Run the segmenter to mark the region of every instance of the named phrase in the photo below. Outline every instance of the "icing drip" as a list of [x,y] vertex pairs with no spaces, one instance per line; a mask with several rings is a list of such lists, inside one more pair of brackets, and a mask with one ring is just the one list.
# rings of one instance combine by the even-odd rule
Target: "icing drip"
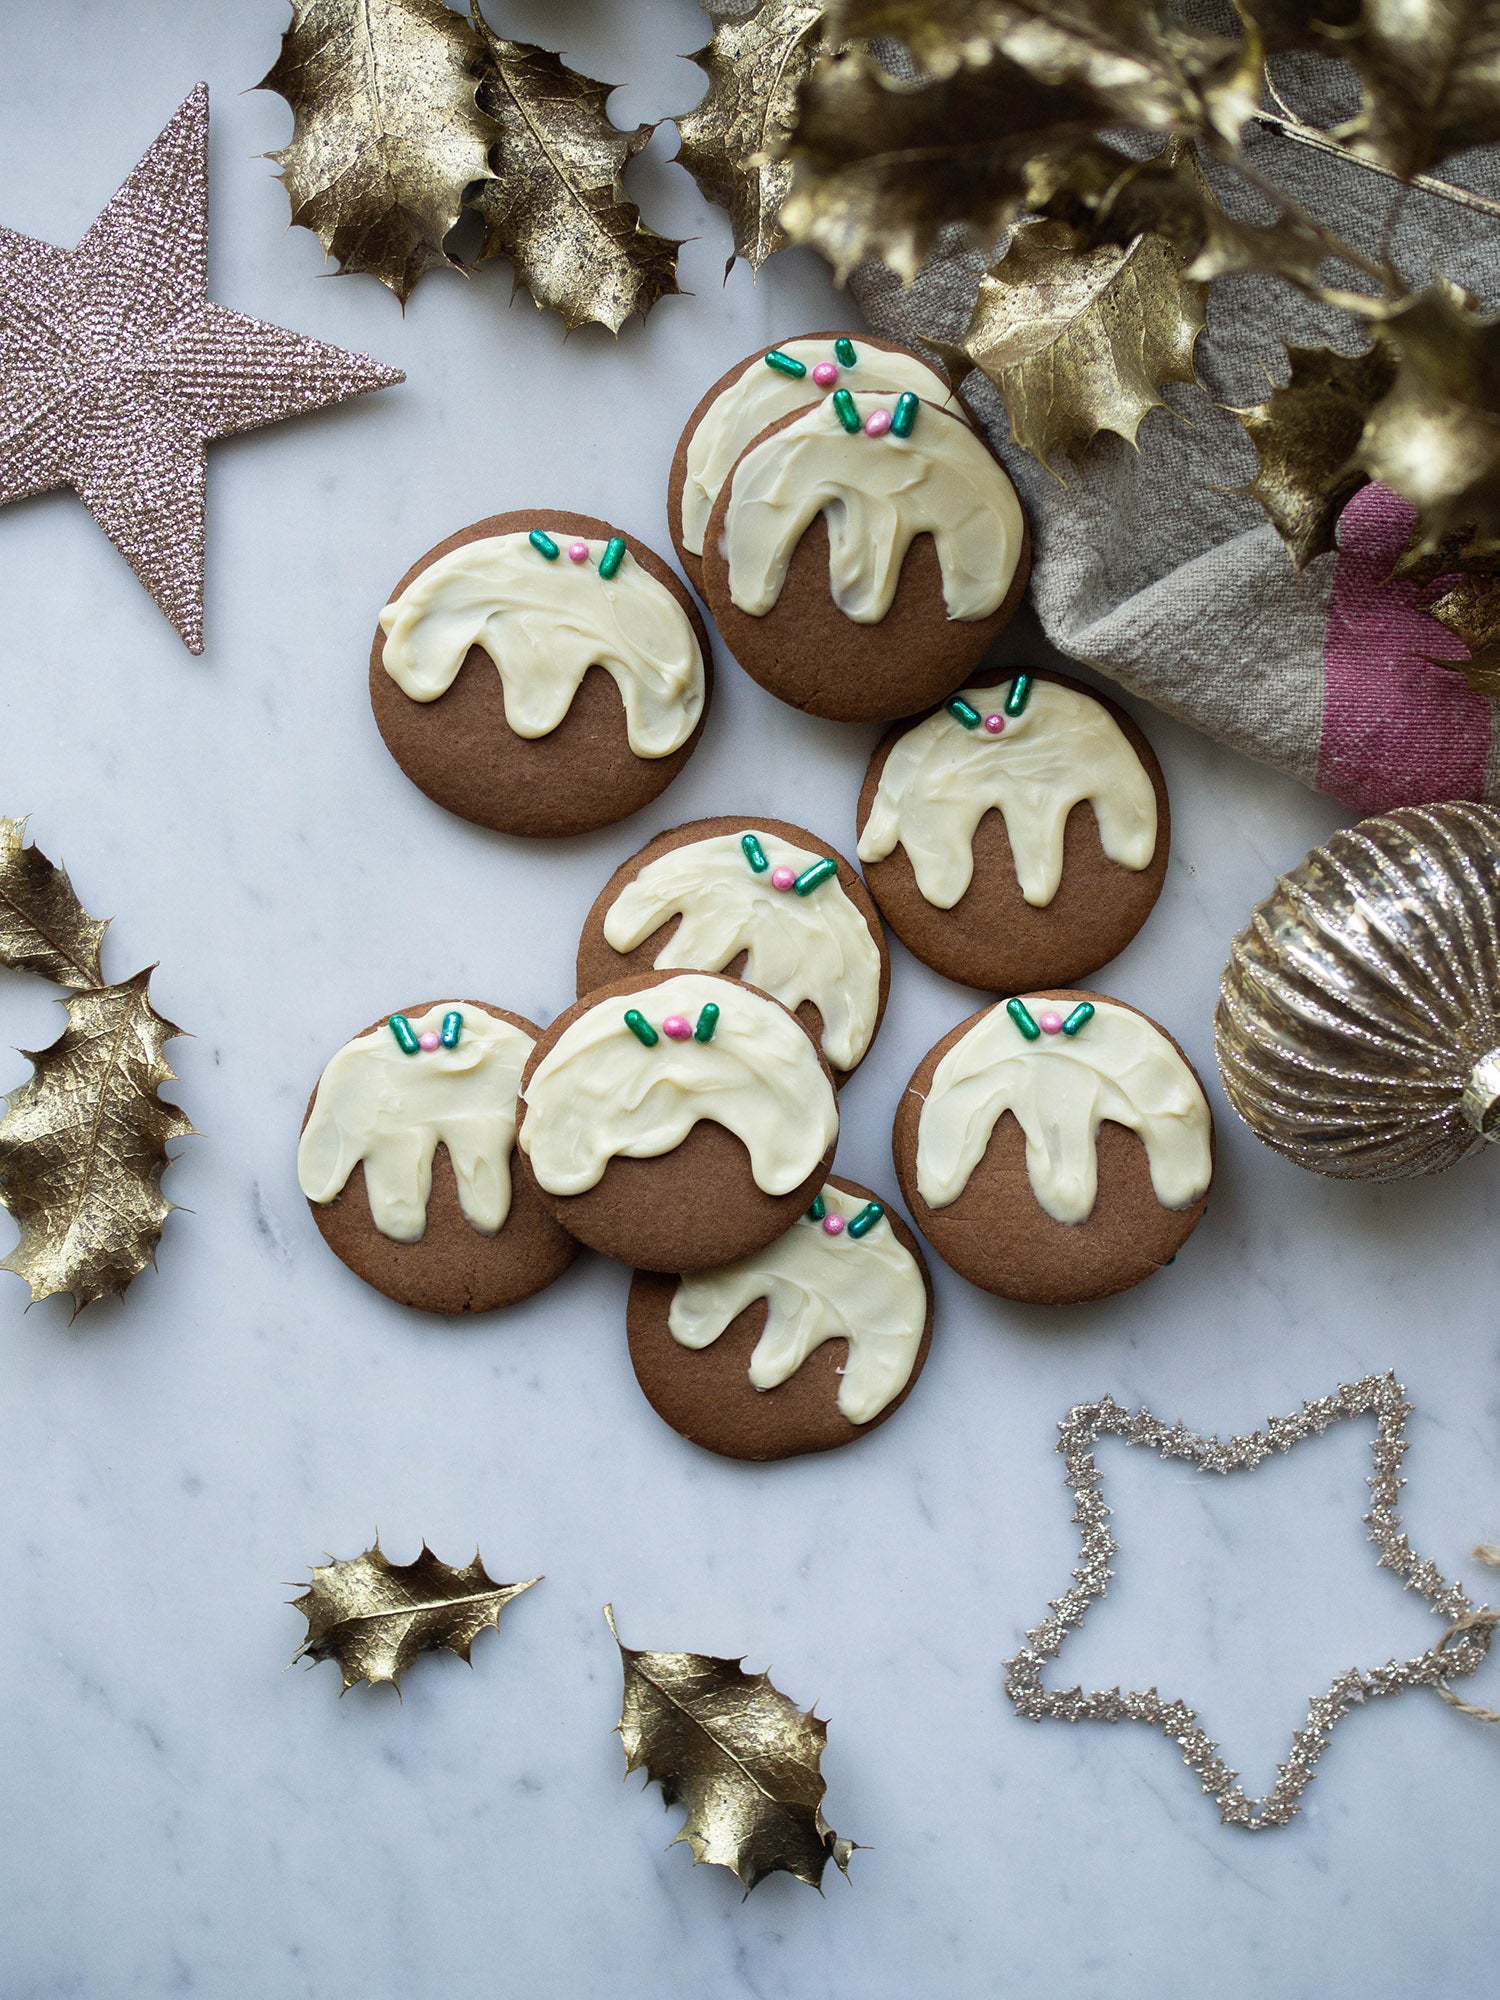
[[[824,388],[813,380],[813,367],[832,360],[831,344],[823,341],[803,340],[785,343],[779,351],[804,364],[808,374],[799,380],[777,373],[758,356],[713,402],[688,439],[681,507],[681,531],[684,548],[701,556],[712,508],[736,460],[759,433],[797,410],[819,402]],[[844,385],[892,397],[906,389],[968,422],[967,415],[943,378],[916,356],[857,344],[857,375]]]
[[656,1047],[644,1048],[624,1026],[625,998],[611,997],[587,1009],[564,1031],[535,1069],[523,1094],[527,1113],[518,1138],[540,1185],[555,1196],[580,1194],[597,1185],[611,1157],[656,1158],[673,1150],[700,1119],[720,1123],[744,1141],[757,1185],[773,1197],[791,1192],[814,1171],[838,1132],[835,1095],[806,1030],[777,1003],[747,988],[727,985],[708,974],[683,973],[636,996],[654,1023],[674,1014],[696,1021],[705,1005],[722,1009],[711,1041],[660,1039]]
[[[1131,743],[1109,711],[1082,691],[1052,681],[1034,680],[1024,712],[1006,721],[1001,735],[966,729],[941,710],[902,735],[887,758],[857,851],[862,861],[881,861],[901,844],[925,901],[939,909],[953,908],[969,888],[973,873],[973,839],[980,821],[991,808],[1002,812],[1024,900],[1037,908],[1050,904],[1061,882],[1066,821],[1074,805],[1085,800],[1093,807],[1105,856],[1136,872],[1150,866],[1157,841],[1157,806],[1153,784]],[[1006,689],[969,687],[956,698],[975,708],[995,707]]]
[[[891,431],[877,439],[844,429],[831,397],[748,451],[734,469],[720,546],[728,566],[731,601],[743,612],[762,617],[775,606],[793,553],[807,527],[821,511],[826,515],[830,546],[830,586],[835,605],[855,623],[878,623],[891,608],[907,548],[917,535],[930,532],[936,544],[948,617],[967,621],[987,617],[1004,603],[1019,560],[1025,530],[1019,502],[1008,477],[966,423],[927,404],[909,437]],[[861,423],[883,404],[863,393],[851,398]]]
[[[816,1349],[829,1340],[844,1339],[849,1348],[837,1398],[839,1411],[853,1424],[867,1424],[903,1390],[910,1378],[925,1328],[928,1298],[919,1265],[886,1222],[862,1239],[826,1233],[819,1221],[804,1219],[766,1250],[719,1270],[681,1278],[669,1311],[669,1330],[682,1346],[699,1351],[715,1342],[742,1310],[758,1298],[767,1300],[767,1322],[750,1359],[749,1378],[756,1390],[770,1390],[789,1380]],[[826,1210],[849,1220],[861,1211],[865,1202],[826,1185],[821,1193]]]
[[[448,1149],[465,1218],[478,1233],[493,1236],[504,1226],[511,1203],[510,1155],[515,1142],[517,1086],[534,1041],[524,1031],[473,1006],[444,1001],[410,1021],[415,1034],[437,1033],[440,1047],[414,1056],[406,1054],[384,1024],[344,1045],[324,1068],[298,1149],[298,1179],[305,1196],[323,1205],[339,1196],[356,1164],[362,1161],[371,1216],[380,1234],[408,1244],[424,1236],[434,1154],[439,1142]],[[456,1008],[463,1013],[463,1028],[456,1047],[441,1045],[443,1016]]]
[[696,635],[678,599],[637,562],[628,560],[607,581],[596,569],[610,544],[588,541],[589,563],[546,561],[523,532],[466,543],[429,566],[380,613],[386,671],[412,700],[435,701],[450,688],[471,646],[480,645],[496,665],[504,688],[507,725],[526,740],[547,736],[562,722],[589,667],[599,664],[614,678],[623,700],[630,750],[646,760],[670,755],[692,735],[704,704],[704,666]]
[[[1199,1083],[1188,1064],[1152,1022],[1124,1007],[1099,999],[1093,1017],[1075,1037],[1048,1034],[1026,1041],[1001,1005],[988,1010],[939,1062],[919,1118],[916,1177],[921,1198],[933,1209],[945,1208],[963,1193],[1002,1113],[1012,1111],[1025,1133],[1028,1177],[1039,1205],[1061,1224],[1087,1221],[1097,1197],[1096,1135],[1101,1122],[1112,1121],[1137,1133],[1145,1144],[1155,1198],[1172,1210],[1188,1207],[1208,1189],[1212,1173],[1210,1112]],[[1047,1010],[1046,1001],[1028,1000],[1032,1014]]]
[[[602,925],[606,942],[619,953],[631,952],[675,913],[682,920],[654,959],[656,970],[687,968],[716,973],[748,951],[742,978],[794,1009],[807,999],[817,1006],[823,1022],[823,1054],[835,1068],[851,1070],[868,1048],[879,1010],[880,955],[867,923],[836,879],[827,880],[806,896],[789,895],[774,888],[770,871],[756,872],[747,860],[740,835],[729,834],[679,846],[647,864],[613,902]],[[769,834],[754,836],[771,866],[788,866],[798,876],[822,857]]]

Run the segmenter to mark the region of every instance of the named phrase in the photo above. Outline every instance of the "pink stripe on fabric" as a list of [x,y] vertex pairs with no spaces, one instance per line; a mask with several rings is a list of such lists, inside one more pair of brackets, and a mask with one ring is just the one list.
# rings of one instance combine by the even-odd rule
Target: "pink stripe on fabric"
[[1342,513],[1325,645],[1325,697],[1317,787],[1364,813],[1449,798],[1482,798],[1490,748],[1491,704],[1460,677],[1430,662],[1465,660],[1469,649],[1424,609],[1442,587],[1391,580],[1391,571],[1410,537],[1416,513],[1405,500],[1383,485],[1372,484],[1358,491]]

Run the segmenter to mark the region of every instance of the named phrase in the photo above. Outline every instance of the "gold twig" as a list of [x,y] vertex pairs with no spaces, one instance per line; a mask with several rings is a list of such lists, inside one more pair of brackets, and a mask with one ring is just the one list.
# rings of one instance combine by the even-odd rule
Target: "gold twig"
[[1266,111],[1252,113],[1252,121],[1285,139],[1340,158],[1355,166],[1406,187],[1414,187],[1494,220],[1500,220],[1500,201],[1426,174],[1415,174],[1408,179],[1377,160],[1355,152],[1326,134],[1293,118]]

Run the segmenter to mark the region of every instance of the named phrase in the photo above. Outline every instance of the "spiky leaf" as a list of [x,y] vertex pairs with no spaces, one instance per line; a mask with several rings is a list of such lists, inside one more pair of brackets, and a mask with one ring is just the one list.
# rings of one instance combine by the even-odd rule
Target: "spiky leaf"
[[0,963],[17,970],[36,973],[74,989],[101,985],[100,945],[108,922],[91,919],[81,906],[64,868],[53,864],[36,846],[25,844],[26,819],[0,819]]
[[749,1889],[778,1869],[818,1887],[830,1857],[845,1874],[856,1844],[836,1836],[823,1818],[821,1803],[826,1789],[820,1766],[827,1726],[811,1712],[803,1713],[762,1674],[746,1675],[741,1662],[694,1654],[635,1651],[620,1641],[610,1607],[604,1612],[621,1654],[625,1684],[620,1732],[628,1772],[643,1768],[662,1790],[667,1806],[684,1801],[689,1813],[677,1840],[688,1842],[696,1861],[729,1867]]
[[293,1603],[307,1620],[308,1631],[293,1659],[338,1660],[345,1692],[361,1680],[398,1684],[420,1652],[445,1649],[470,1662],[471,1644],[483,1629],[496,1626],[503,1606],[542,1579],[538,1576],[518,1584],[496,1584],[487,1574],[478,1551],[470,1563],[457,1567],[444,1564],[424,1542],[419,1556],[407,1565],[390,1563],[377,1543],[358,1557],[313,1567],[309,1589]]
[[35,1074],[7,1097],[8,1112],[0,1126],[0,1199],[20,1223],[20,1242],[0,1266],[27,1279],[33,1302],[61,1292],[71,1294],[76,1312],[101,1297],[121,1292],[153,1258],[170,1204],[160,1192],[168,1141],[190,1135],[194,1129],[182,1110],[158,1096],[159,1086],[174,1077],[162,1053],[165,1041],[182,1032],[156,1012],[149,998],[149,969],[129,981],[67,995],[68,1025],[54,1045],[28,1054]]
[[1492,574],[1468,574],[1459,577],[1427,610],[1470,649],[1468,661],[1451,663],[1477,691],[1491,697],[1500,697],[1500,578]]
[[1405,176],[1413,175],[1459,151],[1500,140],[1500,0],[1363,0],[1357,23],[1336,45],[1359,71],[1365,99],[1360,114],[1344,132],[1355,148]]

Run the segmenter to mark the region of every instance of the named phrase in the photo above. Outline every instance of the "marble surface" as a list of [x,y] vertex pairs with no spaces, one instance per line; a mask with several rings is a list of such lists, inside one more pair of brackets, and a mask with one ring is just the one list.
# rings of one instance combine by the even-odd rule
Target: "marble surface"
[[[70,245],[199,77],[213,86],[213,297],[404,366],[404,389],[215,449],[210,476],[208,654],[192,661],[77,502],[63,495],[0,516],[0,796],[114,922],[105,955],[114,978],[159,959],[158,1004],[195,1036],[174,1044],[180,1097],[204,1135],[182,1146],[159,1271],[76,1322],[0,1277],[0,1993],[105,2000],[188,1992],[245,2000],[480,1993],[968,1998],[1032,1989],[1100,2000],[1190,1992],[1391,2000],[1492,1975],[1493,1826],[1500,1739],[1419,1692],[1342,1723],[1296,1825],[1256,1838],[1224,1829],[1166,1743],[1141,1729],[1022,1724],[1002,1697],[1000,1664],[1066,1579],[1074,1549],[1053,1426],[1070,1403],[1106,1392],[1207,1429],[1240,1430],[1369,1370],[1396,1368],[1415,1401],[1406,1516],[1417,1546],[1484,1593],[1467,1551],[1500,1528],[1494,1250],[1500,1163],[1479,1161],[1434,1184],[1371,1190],[1316,1182],[1258,1148],[1217,1093],[1221,1179],[1208,1219],[1170,1273],[1096,1309],[1030,1313],[987,1300],[941,1269],[932,1364],[900,1417],[851,1451],[765,1470],[712,1460],[664,1429],[634,1387],[623,1336],[624,1272],[592,1260],[511,1316],[462,1327],[415,1318],[366,1291],[323,1250],[293,1178],[294,1133],[319,1063],[352,1029],[416,994],[473,992],[545,1020],[568,1003],[575,933],[599,881],[658,825],[724,809],[788,814],[846,845],[870,734],[799,717],[726,664],[703,747],[669,798],[639,822],[545,850],[487,835],[430,807],[385,757],[363,691],[373,613],[412,556],[469,518],[534,501],[606,514],[664,549],[664,477],[679,425],[705,383],[760,340],[847,317],[818,265],[797,254],[721,282],[728,234],[656,138],[632,179],[652,221],[686,236],[686,286],[616,344],[508,303],[506,274],[428,279],[404,316],[371,280],[331,281],[261,155],[290,130],[279,99],[241,94],[273,61],[284,7],[196,0],[9,0],[0,25],[3,220]],[[1376,1566],[1359,1524],[1370,1429],[1359,1424],[1229,1483],[1101,1447],[1123,1547],[1112,1592],[1064,1657],[1064,1675],[1182,1692],[1260,1790],[1311,1692],[1339,1669],[1429,1644],[1438,1624]],[[600,1613],[608,1598],[631,1643],[741,1654],[830,1719],[828,1814],[868,1848],[822,1898],[783,1876],[755,1892],[667,1847],[678,1817],[620,1775],[618,1662]],[[1175,850],[1159,913],[1099,983],[1165,1021],[1208,1073],[1217,969],[1253,900],[1339,818],[1329,804],[1145,712],[1173,790]],[[392,1556],[482,1550],[497,1576],[548,1575],[474,1656],[423,1660],[404,1688],[338,1695],[335,1669],[283,1673],[303,1625],[284,1602],[325,1550],[352,1556],[379,1530]],[[612,103],[624,123],[689,106],[703,21],[691,3],[537,5],[504,16],[627,85]],[[847,1092],[841,1168],[888,1190],[891,1109],[918,1056],[974,1002],[897,951],[892,1007],[875,1056]],[[39,1046],[60,1022],[48,988],[0,980],[5,1044]],[[1043,657],[1019,625],[1005,656]]]

